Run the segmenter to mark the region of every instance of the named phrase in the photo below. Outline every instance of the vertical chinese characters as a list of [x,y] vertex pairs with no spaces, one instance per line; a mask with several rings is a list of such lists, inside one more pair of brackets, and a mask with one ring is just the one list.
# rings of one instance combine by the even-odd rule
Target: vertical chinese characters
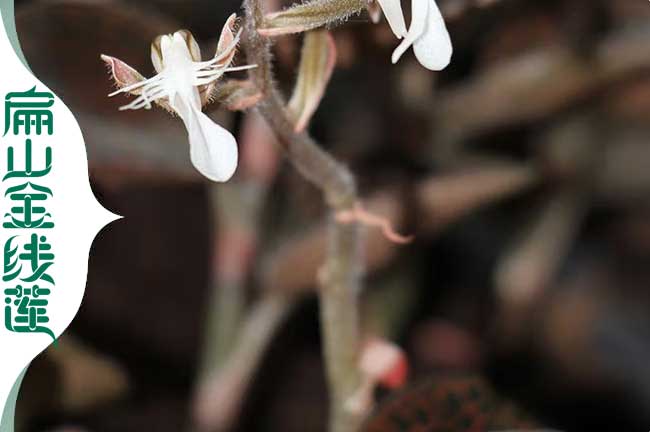
[[2,178],[3,199],[9,210],[3,216],[2,228],[5,233],[10,233],[10,237],[4,242],[3,253],[4,323],[7,330],[20,333],[44,333],[55,339],[54,334],[49,327],[48,301],[56,282],[50,273],[56,257],[48,240],[48,233],[55,225],[52,214],[48,209],[54,193],[48,185],[48,176],[52,168],[52,149],[44,141],[54,133],[54,120],[51,108],[54,103],[54,95],[48,92],[38,92],[35,87],[27,91],[7,93],[5,97],[4,134],[6,162]]

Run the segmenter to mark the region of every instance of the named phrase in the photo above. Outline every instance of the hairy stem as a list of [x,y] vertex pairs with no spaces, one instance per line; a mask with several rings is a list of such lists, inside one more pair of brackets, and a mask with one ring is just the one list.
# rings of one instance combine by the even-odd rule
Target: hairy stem
[[[358,368],[359,336],[358,297],[362,267],[359,227],[355,224],[342,225],[335,222],[332,214],[330,221],[327,255],[319,276],[320,286],[319,294],[321,313],[321,324],[328,381],[330,392],[330,432],[352,432],[358,429],[360,422],[360,414],[347,411],[344,404],[358,388],[360,381]],[[262,12],[258,0],[244,0],[246,15],[243,45],[249,64],[256,64],[257,68],[249,71],[251,78],[264,97],[257,107],[272,129],[290,161],[303,176],[321,190],[332,212],[351,209],[357,199],[355,182],[350,172],[326,152],[306,133],[296,133],[285,109],[285,101],[274,84],[271,62],[270,41],[257,33],[262,23]]]

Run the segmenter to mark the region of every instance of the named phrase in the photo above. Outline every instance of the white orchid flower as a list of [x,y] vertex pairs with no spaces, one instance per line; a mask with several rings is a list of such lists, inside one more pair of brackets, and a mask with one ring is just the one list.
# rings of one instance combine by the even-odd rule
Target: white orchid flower
[[449,64],[453,50],[451,40],[440,11],[435,0],[412,0],[412,17],[410,27],[407,32],[400,0],[377,0],[392,30],[396,37],[403,40],[394,51],[392,57],[392,64],[396,63],[408,48],[412,45],[417,59],[425,68],[436,71],[444,69]]
[[137,96],[132,102],[120,108],[122,110],[150,109],[153,101],[181,118],[188,132],[191,160],[196,169],[208,179],[219,182],[227,181],[237,168],[238,152],[236,140],[231,133],[214,122],[200,110],[210,101],[217,81],[226,72],[248,69],[255,66],[230,67],[240,35],[233,32],[236,17],[234,13],[226,22],[219,40],[215,57],[207,61],[202,61],[199,47],[191,33],[185,30],[180,30],[171,35],[159,36],[152,45],[151,55],[153,66],[158,74],[146,80],[136,71],[125,63],[113,57],[102,55],[102,59],[111,67],[112,74],[119,89],[108,96],[114,96],[121,93],[129,93]]

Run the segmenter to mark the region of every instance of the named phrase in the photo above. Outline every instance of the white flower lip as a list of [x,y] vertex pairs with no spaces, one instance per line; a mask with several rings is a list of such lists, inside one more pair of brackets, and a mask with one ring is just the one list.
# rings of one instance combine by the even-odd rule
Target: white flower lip
[[409,47],[413,46],[415,56],[422,65],[429,70],[438,71],[444,69],[450,62],[453,51],[452,43],[443,18],[435,0],[412,0],[411,24],[407,32],[405,25],[400,0],[378,0],[384,14],[393,32],[398,39],[403,39],[392,55],[392,64],[396,63]]
[[[171,35],[163,35],[156,39],[152,45],[152,62],[158,74],[151,78],[123,87],[108,96],[112,96],[122,93],[130,93],[138,95],[132,102],[120,108],[122,110],[150,109],[152,102],[156,102],[174,111],[182,120],[188,132],[191,160],[196,169],[210,180],[221,182],[229,180],[236,170],[238,158],[238,152],[236,140],[232,134],[214,122],[201,111],[202,105],[201,92],[207,86],[211,86],[226,72],[250,69],[256,66],[229,67],[241,34],[233,36],[229,28],[224,30],[231,42],[224,47],[220,47],[215,57],[207,61],[201,61],[199,48],[191,34],[185,30],[180,30]],[[229,26],[235,20],[233,15],[225,25]]]
[[401,39],[406,35],[407,31],[400,0],[377,0],[391,29],[397,38]]

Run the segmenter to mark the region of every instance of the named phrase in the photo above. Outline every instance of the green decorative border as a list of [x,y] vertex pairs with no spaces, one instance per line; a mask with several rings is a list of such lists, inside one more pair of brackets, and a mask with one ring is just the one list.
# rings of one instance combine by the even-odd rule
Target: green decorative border
[[[25,66],[30,69],[26,61],[18,40],[15,24],[14,5],[14,0],[0,0],[0,10],[2,14],[3,23],[10,42],[19,58]],[[14,384],[8,396],[7,402],[3,410],[0,422],[0,432],[14,432],[15,408],[20,386],[28,367],[25,367]]]
[[2,416],[0,420],[0,432],[14,432],[15,411],[17,399],[20,387],[28,367],[25,367],[17,379],[12,388],[8,396],[7,402],[2,413]]
[[29,69],[27,62],[21,49],[16,30],[14,8],[14,0],[0,0],[0,10],[2,14],[3,23],[10,42],[19,58],[25,66]]

